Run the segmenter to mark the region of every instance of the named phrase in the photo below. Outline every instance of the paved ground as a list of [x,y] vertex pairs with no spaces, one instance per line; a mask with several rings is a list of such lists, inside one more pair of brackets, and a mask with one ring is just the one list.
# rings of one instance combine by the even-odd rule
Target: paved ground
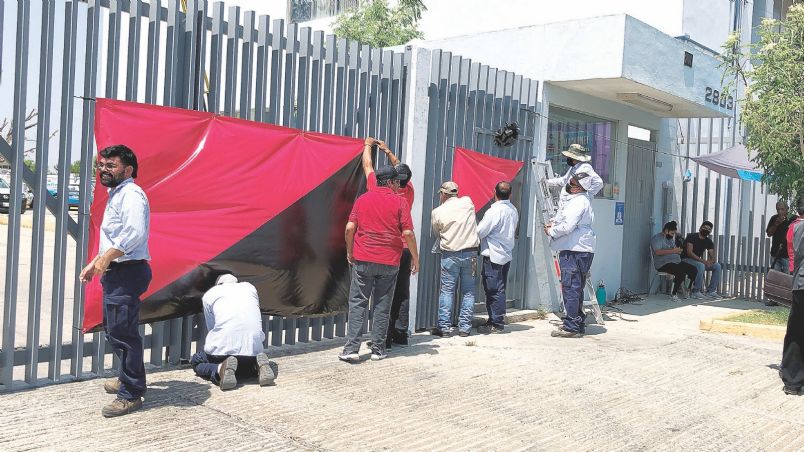
[[512,325],[510,334],[442,339],[416,334],[410,347],[395,351],[388,360],[350,365],[335,360],[342,341],[299,347],[304,353],[274,357],[281,369],[276,387],[260,388],[251,381],[225,394],[185,369],[151,372],[144,410],[119,419],[102,419],[99,408],[112,398],[103,392],[101,380],[64,384],[0,396],[0,450],[46,449],[69,450],[265,449],[306,450],[804,450],[804,398],[783,395],[775,366],[780,357],[781,343],[698,331],[698,320],[759,306],[755,303],[731,301],[696,305],[674,305],[664,301],[653,301],[642,306],[626,306],[627,315],[590,328],[591,334],[581,339],[549,338],[550,322],[534,321]]

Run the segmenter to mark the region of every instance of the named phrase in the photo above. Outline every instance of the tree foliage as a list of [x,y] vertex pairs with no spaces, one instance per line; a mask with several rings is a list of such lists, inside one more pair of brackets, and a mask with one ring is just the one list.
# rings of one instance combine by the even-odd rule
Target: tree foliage
[[419,30],[418,25],[422,12],[427,9],[421,0],[400,0],[398,5],[394,7],[389,6],[387,0],[370,0],[362,3],[358,8],[340,15],[336,22],[334,30],[336,35],[378,48],[404,44],[414,39],[423,38],[423,33]]
[[786,199],[804,191],[804,4],[795,4],[789,8],[785,21],[765,19],[758,28],[759,41],[753,45],[743,46],[737,34],[732,35],[723,45],[722,59],[726,74],[745,86],[745,95],[739,100],[742,108],[741,120],[748,131],[746,146],[756,151],[755,161],[765,170],[764,181],[772,191]]

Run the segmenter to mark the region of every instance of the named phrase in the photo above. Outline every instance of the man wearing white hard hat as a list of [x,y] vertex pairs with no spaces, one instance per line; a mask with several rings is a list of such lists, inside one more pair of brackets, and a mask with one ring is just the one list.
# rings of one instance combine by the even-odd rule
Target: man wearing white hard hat
[[[568,149],[562,152],[569,167],[568,171],[562,176],[545,180],[548,186],[556,186],[563,187],[570,183],[571,177],[578,173],[586,173],[589,177],[588,184],[589,188],[586,192],[586,196],[591,199],[602,189],[603,185],[602,179],[594,170],[590,162],[591,158],[589,151],[579,144],[571,144]],[[562,191],[562,201],[566,199],[566,193]]]
[[218,277],[214,286],[206,292],[202,298],[203,310],[208,331],[203,351],[198,352],[192,357],[190,362],[197,375],[211,381],[223,390],[233,389],[237,384],[237,378],[258,377],[259,386],[273,385],[276,375],[276,364],[270,361],[263,351],[264,335],[256,288],[248,282],[239,282],[235,276],[227,273]]

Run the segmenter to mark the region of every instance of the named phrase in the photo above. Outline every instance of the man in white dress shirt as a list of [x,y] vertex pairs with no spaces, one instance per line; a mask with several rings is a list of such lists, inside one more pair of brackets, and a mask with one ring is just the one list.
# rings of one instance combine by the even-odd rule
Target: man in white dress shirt
[[481,240],[481,253],[483,257],[482,280],[485,293],[488,318],[486,324],[479,326],[477,331],[487,334],[504,333],[504,320],[506,308],[506,296],[505,292],[507,277],[515,241],[516,232],[519,219],[517,210],[509,200],[511,193],[511,183],[503,181],[498,183],[495,188],[495,201],[484,215],[477,228],[478,235]]
[[140,297],[147,289],[152,278],[148,245],[150,210],[146,194],[134,181],[138,174],[138,163],[135,153],[125,145],[113,145],[100,151],[97,166],[101,184],[108,188],[108,197],[100,229],[100,240],[98,253],[82,270],[79,277],[80,281],[85,283],[98,275],[103,289],[103,324],[107,339],[120,363],[119,377],[105,382],[104,389],[109,393],[117,395],[116,399],[101,410],[104,417],[122,416],[141,408],[143,396],[146,390],[146,378],[143,356],[143,344],[138,328],[139,323]]
[[192,357],[190,362],[197,375],[211,381],[223,390],[233,389],[237,384],[237,378],[245,378],[257,376],[260,386],[273,385],[276,375],[276,366],[263,351],[264,335],[256,288],[248,282],[239,282],[233,274],[223,274],[217,278],[216,285],[207,291],[202,298],[203,310],[208,331],[203,351],[198,352]]

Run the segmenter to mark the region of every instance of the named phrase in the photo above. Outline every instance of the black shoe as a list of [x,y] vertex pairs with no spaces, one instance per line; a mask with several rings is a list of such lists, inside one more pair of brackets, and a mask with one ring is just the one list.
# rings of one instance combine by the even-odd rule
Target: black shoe
[[392,336],[392,342],[397,345],[408,346],[408,338],[407,331],[402,331],[394,329]]
[[477,328],[479,334],[496,334],[505,333],[504,328],[498,327],[492,324],[489,323],[481,325]]
[[452,332],[448,330],[443,330],[440,328],[436,327],[431,330],[431,334],[437,336],[444,338],[448,338],[452,336]]
[[785,394],[790,395],[795,395],[797,396],[802,395],[802,389],[801,387],[797,388],[794,387],[784,386],[783,390]]
[[458,335],[461,337],[468,337],[470,336],[470,332],[468,331],[459,331]]
[[390,336],[386,338],[386,346],[385,344],[386,350],[390,350],[392,348],[393,340],[391,336]]
[[765,300],[765,305],[768,306],[778,306],[778,303],[774,301],[768,300],[766,302]]

